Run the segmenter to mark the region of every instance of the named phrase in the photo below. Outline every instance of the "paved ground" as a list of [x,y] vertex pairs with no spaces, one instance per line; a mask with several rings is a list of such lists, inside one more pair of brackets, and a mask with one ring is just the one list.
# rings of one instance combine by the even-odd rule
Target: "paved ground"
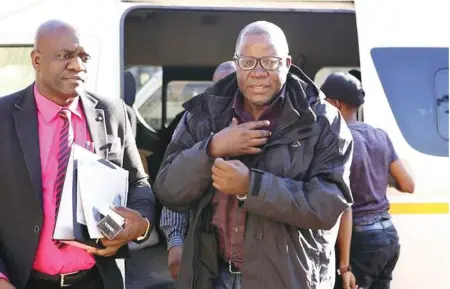
[[131,251],[131,259],[126,260],[126,289],[172,289],[174,288],[172,279],[167,269],[167,255],[165,242],[163,244],[153,247],[135,251]]

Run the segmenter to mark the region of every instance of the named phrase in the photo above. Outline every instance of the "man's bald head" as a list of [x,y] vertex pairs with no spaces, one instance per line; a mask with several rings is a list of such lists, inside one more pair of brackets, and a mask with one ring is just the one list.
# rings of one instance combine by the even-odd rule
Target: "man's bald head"
[[40,25],[37,30],[35,36],[34,48],[39,50],[42,46],[47,44],[48,41],[52,41],[53,38],[57,37],[62,34],[72,34],[77,38],[78,34],[75,28],[71,25],[65,22],[58,20],[48,20]]
[[220,64],[216,69],[213,76],[213,82],[216,82],[230,74],[236,71],[236,67],[234,61],[228,61]]
[[239,34],[237,40],[235,49],[236,53],[240,50],[241,45],[244,38],[248,36],[266,36],[271,39],[273,43],[277,46],[280,54],[289,55],[289,50],[287,40],[285,35],[282,29],[276,25],[270,22],[264,21],[258,21],[251,23],[244,27]]

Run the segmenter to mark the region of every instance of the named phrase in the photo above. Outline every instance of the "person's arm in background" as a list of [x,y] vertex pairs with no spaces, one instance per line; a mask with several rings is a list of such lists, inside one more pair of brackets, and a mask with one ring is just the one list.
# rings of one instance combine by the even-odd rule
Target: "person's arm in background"
[[165,207],[163,207],[161,215],[160,227],[164,234],[167,241],[168,253],[168,264],[169,270],[173,279],[177,279],[182,256],[184,239],[185,239],[188,226],[189,213],[181,213],[172,211]]
[[399,159],[397,154],[388,135],[386,134],[387,139],[388,147],[392,154],[390,168],[389,166],[390,174],[395,182],[392,184],[395,188],[401,192],[408,193],[413,193],[415,188],[415,184],[413,179],[406,169],[402,161]]
[[341,217],[338,235],[337,241],[337,245],[339,254],[339,265],[338,269],[341,271],[342,287],[344,289],[352,289],[357,288],[356,281],[354,274],[350,271],[350,251],[352,232],[352,211],[350,207],[343,213]]

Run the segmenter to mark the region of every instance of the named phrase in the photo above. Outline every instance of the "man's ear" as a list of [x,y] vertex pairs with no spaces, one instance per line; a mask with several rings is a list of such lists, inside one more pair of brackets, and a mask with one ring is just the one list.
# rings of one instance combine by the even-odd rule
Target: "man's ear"
[[286,59],[286,66],[289,70],[292,64],[292,58],[291,56],[287,56]]
[[33,68],[34,66],[35,71],[39,71],[40,69],[41,55],[38,50],[33,49],[31,53],[31,57]]
[[341,105],[339,101],[328,97],[326,97],[325,100],[334,106],[338,109],[342,108],[341,107]]

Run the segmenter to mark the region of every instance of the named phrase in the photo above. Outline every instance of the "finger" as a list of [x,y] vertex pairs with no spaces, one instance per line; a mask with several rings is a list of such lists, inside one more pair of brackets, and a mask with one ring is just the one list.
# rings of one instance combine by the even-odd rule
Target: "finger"
[[95,250],[92,254],[94,254],[98,256],[108,257],[114,255],[117,251],[120,248],[116,247],[110,247],[103,249],[99,249]]
[[228,163],[230,163],[234,165],[235,166],[240,166],[244,164],[240,161],[238,160],[229,160]]
[[252,139],[259,138],[269,138],[267,137],[271,136],[271,132],[268,130],[251,130],[247,132],[247,137]]
[[225,176],[223,176],[211,175],[213,183],[215,183],[221,187],[222,187],[226,184],[227,180],[228,180],[230,179]]
[[224,187],[224,183],[225,183],[224,179],[216,176],[213,176],[212,178],[213,182],[213,186],[214,184],[218,187],[215,189],[219,189]]
[[219,183],[213,182],[213,186],[217,191],[221,191],[221,187],[222,189],[221,185],[217,184]]
[[269,138],[253,138],[255,139],[250,139],[248,142],[248,146],[253,147],[261,146],[267,143],[268,139]]
[[217,184],[220,178],[215,175],[212,175],[213,185],[215,184],[213,183]]
[[177,279],[176,270],[173,266],[171,268],[169,265],[169,268],[170,274],[173,280],[176,280]]
[[102,256],[107,257],[109,257],[115,255],[117,253],[117,249],[111,249],[107,248],[107,250],[106,248]]
[[247,154],[258,154],[262,152],[262,149],[254,147],[246,147],[248,148],[244,149],[244,153]]
[[179,278],[178,277],[179,272],[180,268],[180,264],[178,262],[175,267],[175,271],[174,269],[175,273],[175,279]]
[[169,269],[172,279],[176,280],[178,276],[179,266],[175,263],[173,263],[169,265]]
[[109,240],[105,238],[101,239],[101,242],[104,247],[109,247],[122,246],[128,242],[122,238],[118,238],[116,235],[116,238],[112,240]]
[[95,252],[99,250],[99,249],[88,247],[90,248],[87,248],[84,250],[90,254],[95,254]]
[[223,176],[226,172],[226,170],[224,170],[221,168],[215,165],[214,164],[211,170],[212,174],[212,175],[219,176]]
[[214,166],[219,169],[224,171],[228,171],[231,165],[226,161],[221,158],[216,158],[214,162]]
[[122,206],[113,206],[112,209],[117,213],[123,217],[125,218],[129,218],[134,216],[136,215],[136,211],[133,210]]
[[240,125],[243,127],[251,130],[255,129],[268,127],[270,124],[270,122],[266,120],[262,120],[264,121],[253,121],[242,124]]

